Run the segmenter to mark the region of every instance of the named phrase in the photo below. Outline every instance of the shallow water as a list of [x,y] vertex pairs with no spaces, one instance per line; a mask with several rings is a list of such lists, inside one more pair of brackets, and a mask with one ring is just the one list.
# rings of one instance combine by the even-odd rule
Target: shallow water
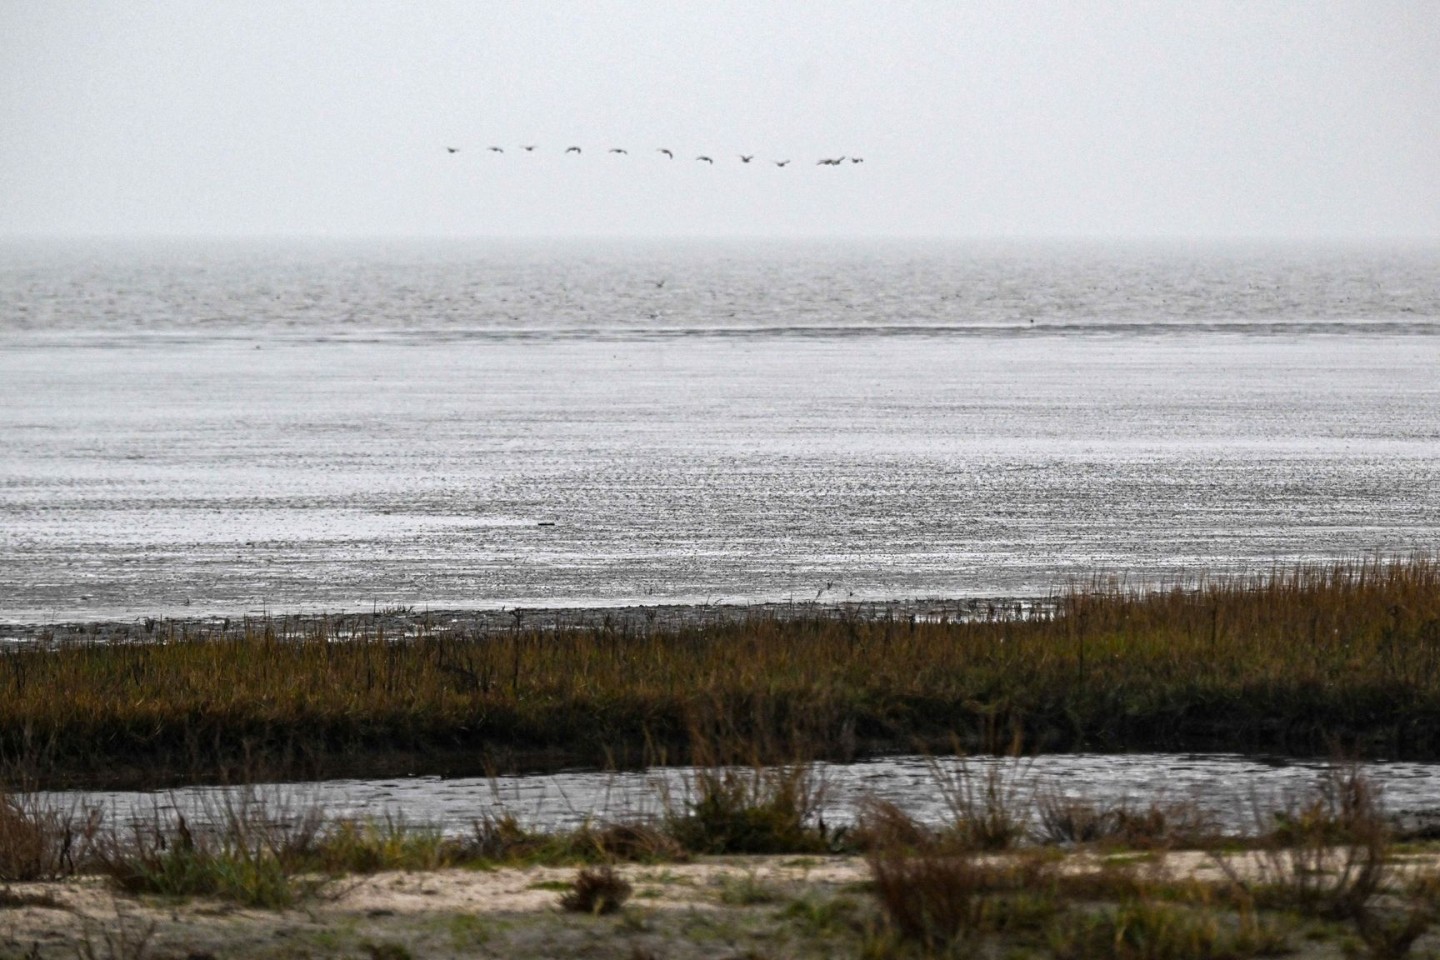
[[179,245],[0,247],[0,619],[37,621],[173,614],[364,610],[395,605],[464,608],[1045,595],[1101,573],[1140,581],[1200,572],[1262,572],[1276,563],[1435,549],[1440,537],[1440,253],[1432,249],[1234,249],[791,245],[787,246]]
[[[945,795],[963,795],[967,782],[978,798],[992,769],[997,772],[1010,806],[1019,811],[1036,797],[1061,797],[1103,804],[1194,803],[1228,832],[1245,833],[1273,824],[1269,813],[1310,796],[1332,768],[1327,762],[1211,754],[1151,754],[1105,755],[1065,754],[1022,759],[891,757],[846,764],[814,764],[811,781],[821,788],[819,814],[831,825],[851,824],[864,797],[891,801],[920,821],[937,825],[951,816]],[[583,772],[486,778],[415,777],[386,780],[341,780],[253,787],[249,792],[210,787],[141,792],[66,792],[46,795],[61,804],[99,805],[124,820],[176,809],[200,819],[243,796],[262,799],[272,813],[295,815],[314,804],[335,816],[390,817],[407,823],[433,825],[451,833],[464,832],[479,818],[510,813],[526,826],[542,829],[573,828],[587,821],[617,821],[658,816],[669,807],[682,810],[695,772],[692,768],[659,768],[643,772]],[[1382,791],[1386,810],[1410,821],[1434,822],[1440,815],[1440,763],[1379,762],[1362,765],[1361,772]]]

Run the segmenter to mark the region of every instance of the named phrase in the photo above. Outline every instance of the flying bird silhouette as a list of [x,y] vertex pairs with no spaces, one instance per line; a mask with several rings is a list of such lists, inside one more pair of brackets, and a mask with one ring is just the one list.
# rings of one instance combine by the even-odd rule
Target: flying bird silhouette
[[696,157],[697,161],[703,161],[712,164],[714,163],[713,159],[707,156],[702,155]]
[[504,152],[503,148],[496,146],[491,146],[487,149],[492,152],[500,153]]
[[787,158],[786,160],[774,161],[775,165],[782,168],[788,165],[791,161]]
[[660,152],[664,154],[669,158],[673,160],[674,156],[673,152],[671,150],[664,148],[657,148],[657,152]]
[[851,163],[856,164],[863,163],[864,159],[860,157],[851,157]]
[[621,148],[612,148],[607,152],[617,154],[623,154],[628,155],[628,150]]
[[449,154],[454,154],[459,152],[459,148],[452,147],[446,146],[445,148]]
[[522,145],[522,149],[523,149],[527,152],[531,152],[536,149],[536,145]]
[[581,148],[577,146],[569,146],[565,151],[566,154],[573,153],[571,152],[578,154],[582,153]]
[[742,162],[747,164],[750,163],[753,158],[753,155],[739,155]]

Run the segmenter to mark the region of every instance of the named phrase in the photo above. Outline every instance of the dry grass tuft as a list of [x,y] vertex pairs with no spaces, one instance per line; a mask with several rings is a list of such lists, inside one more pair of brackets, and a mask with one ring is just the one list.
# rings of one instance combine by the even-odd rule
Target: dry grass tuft
[[572,889],[561,897],[560,904],[564,910],[599,915],[617,912],[629,898],[632,892],[632,886],[615,872],[613,867],[603,866],[581,869],[572,883]]
[[1215,844],[1221,839],[1221,831],[1213,816],[1192,802],[1152,802],[1141,807],[1124,800],[1106,804],[1066,797],[1054,792],[1038,794],[1035,803],[1036,822],[1035,837],[1041,842],[1059,844],[1099,844],[1131,849],[1159,850],[1204,848]]
[[99,828],[101,814],[95,810],[63,809],[46,805],[33,794],[18,796],[0,790],[0,882],[21,882],[54,880],[73,874],[85,856]]

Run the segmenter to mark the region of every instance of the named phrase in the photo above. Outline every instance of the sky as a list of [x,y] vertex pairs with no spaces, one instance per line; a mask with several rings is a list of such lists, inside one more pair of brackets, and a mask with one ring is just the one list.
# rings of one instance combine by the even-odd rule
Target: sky
[[[1307,239],[1440,238],[1440,3],[1435,0],[1133,0],[949,0],[527,2],[314,0],[0,0],[0,235],[577,237],[581,236],[1291,238]],[[818,167],[816,160],[844,155],[865,161]]]

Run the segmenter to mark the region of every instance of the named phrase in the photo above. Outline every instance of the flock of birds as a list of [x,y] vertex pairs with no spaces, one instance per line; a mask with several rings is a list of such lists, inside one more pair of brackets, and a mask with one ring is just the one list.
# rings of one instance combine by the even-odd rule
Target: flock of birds
[[[842,156],[833,158],[820,158],[815,165],[839,167],[846,163],[859,164],[864,162],[864,158],[855,156]],[[662,154],[671,160],[675,159],[675,153],[666,147],[656,148],[656,152]],[[621,147],[613,147],[606,150],[608,154],[628,155],[630,151]],[[750,164],[755,158],[754,154],[737,154],[742,164]],[[564,150],[565,154],[583,154],[582,147],[571,145]],[[695,160],[713,165],[715,161],[713,157],[706,155],[698,155]],[[486,148],[487,152],[502,154],[506,152],[504,147],[492,145]],[[783,168],[792,163],[790,159],[769,161],[777,167]],[[518,148],[527,153],[535,152],[539,145],[522,145]],[[446,145],[445,150],[451,155],[459,153],[461,148]]]

